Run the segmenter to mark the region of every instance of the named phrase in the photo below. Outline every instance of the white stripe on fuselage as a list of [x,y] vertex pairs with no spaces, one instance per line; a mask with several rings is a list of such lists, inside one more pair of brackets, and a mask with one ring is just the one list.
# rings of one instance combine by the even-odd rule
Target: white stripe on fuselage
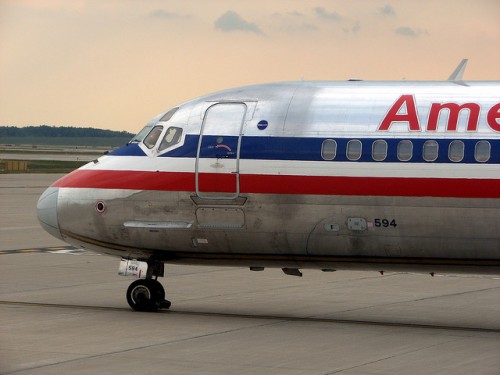
[[[481,179],[500,179],[500,165],[496,164],[434,163],[417,163],[351,162],[319,161],[269,160],[259,160],[241,159],[239,163],[240,174],[288,175],[307,176],[334,176],[357,177],[391,177],[414,178],[458,178]],[[136,156],[102,156],[97,163],[90,162],[81,169],[132,171],[150,171],[195,173],[196,158],[179,158]],[[216,173],[233,173],[232,169],[220,168],[209,171],[205,167],[204,171]],[[202,163],[207,166],[214,164],[217,159],[201,159]],[[219,163],[224,164],[224,159],[218,159]]]

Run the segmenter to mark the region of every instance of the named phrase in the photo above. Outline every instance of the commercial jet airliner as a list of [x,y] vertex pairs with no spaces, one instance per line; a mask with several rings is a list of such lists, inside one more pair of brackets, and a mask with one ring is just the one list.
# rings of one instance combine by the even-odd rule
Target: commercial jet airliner
[[494,274],[500,276],[500,81],[462,81],[465,59],[446,81],[391,82],[385,81],[306,81],[264,84],[222,91],[186,102],[155,117],[127,144],[106,154],[58,180],[42,194],[38,204],[38,215],[42,226],[51,234],[75,246],[122,258],[118,273],[138,277],[127,290],[127,302],[137,311],[153,311],[171,306],[157,277],[164,276],[164,263],[245,266],[256,272],[268,267],[281,267],[285,274],[302,276],[300,269],[399,271]]

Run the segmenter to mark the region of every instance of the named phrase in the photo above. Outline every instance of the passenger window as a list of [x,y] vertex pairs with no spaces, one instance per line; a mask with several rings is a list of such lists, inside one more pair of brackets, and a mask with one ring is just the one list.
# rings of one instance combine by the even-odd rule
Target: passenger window
[[449,159],[454,162],[459,162],[463,159],[464,155],[464,143],[459,140],[455,140],[450,143],[448,153]]
[[423,148],[423,158],[424,160],[429,162],[434,161],[437,159],[438,155],[438,151],[439,147],[437,141],[431,140],[429,140],[424,143]]
[[331,139],[328,139],[322,142],[321,155],[324,160],[332,160],[336,157],[337,145],[336,141]]
[[182,133],[182,129],[178,127],[169,127],[167,130],[165,135],[158,149],[160,151],[164,150],[180,142],[181,137]]
[[145,138],[143,142],[146,147],[150,149],[154,147],[158,139],[162,132],[163,128],[163,126],[155,126]]
[[347,144],[347,148],[346,152],[348,160],[354,161],[360,159],[362,151],[362,145],[361,141],[357,140],[350,140]]
[[373,142],[372,147],[372,158],[376,161],[384,161],[387,156],[387,142],[383,140],[377,140]]
[[398,143],[397,152],[397,156],[400,161],[409,161],[412,157],[413,149],[413,145],[411,141],[407,140],[403,140]]
[[475,146],[475,160],[478,162],[486,162],[490,159],[491,147],[490,143],[487,141],[478,141]]

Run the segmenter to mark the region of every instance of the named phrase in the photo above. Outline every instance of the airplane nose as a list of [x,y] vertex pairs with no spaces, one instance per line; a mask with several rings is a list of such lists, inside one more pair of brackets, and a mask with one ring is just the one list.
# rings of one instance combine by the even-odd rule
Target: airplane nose
[[62,239],[59,229],[59,226],[57,214],[57,207],[59,188],[50,187],[44,191],[44,192],[40,197],[37,206],[37,213],[38,219],[42,227],[50,234],[60,239]]

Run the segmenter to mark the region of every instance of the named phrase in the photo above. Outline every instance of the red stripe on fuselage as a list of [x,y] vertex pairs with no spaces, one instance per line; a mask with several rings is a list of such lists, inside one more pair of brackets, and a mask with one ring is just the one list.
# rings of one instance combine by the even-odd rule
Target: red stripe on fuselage
[[[370,177],[312,176],[273,175],[245,174],[240,176],[240,193],[280,194],[323,195],[378,196],[439,197],[474,198],[500,198],[500,179],[432,178]],[[148,190],[165,191],[195,191],[195,174],[186,172],[117,171],[113,170],[77,170],[55,182],[52,187],[114,189]],[[235,174],[200,174],[200,191],[207,192],[232,192],[235,188]]]
[[93,170],[84,169],[86,170],[76,170],[56,181],[52,186],[57,187],[86,188],[111,189],[148,190],[181,191],[195,191],[195,174],[186,172],[162,172],[140,171]]

